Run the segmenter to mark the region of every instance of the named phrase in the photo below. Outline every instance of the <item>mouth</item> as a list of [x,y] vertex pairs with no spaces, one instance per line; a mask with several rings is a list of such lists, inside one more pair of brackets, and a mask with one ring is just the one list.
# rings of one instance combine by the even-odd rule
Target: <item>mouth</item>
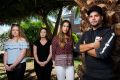
[[94,21],[90,23],[95,24],[98,23],[96,22],[98,21]]

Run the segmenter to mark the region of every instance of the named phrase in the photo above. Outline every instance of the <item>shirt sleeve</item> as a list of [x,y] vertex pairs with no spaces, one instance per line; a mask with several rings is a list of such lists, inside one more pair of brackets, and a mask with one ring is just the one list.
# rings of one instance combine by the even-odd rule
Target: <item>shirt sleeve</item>
[[108,32],[110,33],[104,34],[106,35],[102,37],[102,41],[100,43],[100,48],[96,49],[97,58],[99,58],[103,59],[107,58],[111,55],[112,51],[113,46],[114,47],[116,37],[115,39],[115,33],[111,31]]
[[55,60],[55,57],[57,45],[57,40],[55,36],[52,41],[52,59]]
[[33,44],[36,46],[38,45],[39,40],[36,40],[36,42],[35,40]]
[[28,49],[29,47],[29,43],[26,41],[21,41],[20,44],[20,49],[26,49],[24,48]]

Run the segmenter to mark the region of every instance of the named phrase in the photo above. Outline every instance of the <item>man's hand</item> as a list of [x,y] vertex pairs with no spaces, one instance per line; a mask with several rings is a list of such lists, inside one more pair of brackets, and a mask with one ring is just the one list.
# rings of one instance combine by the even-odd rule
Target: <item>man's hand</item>
[[100,47],[100,42],[102,39],[102,37],[96,37],[94,44],[94,48],[97,49]]

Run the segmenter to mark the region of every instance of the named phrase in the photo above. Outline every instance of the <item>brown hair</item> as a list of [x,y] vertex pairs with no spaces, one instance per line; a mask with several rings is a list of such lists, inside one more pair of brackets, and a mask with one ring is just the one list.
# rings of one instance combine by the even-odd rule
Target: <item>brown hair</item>
[[72,35],[72,32],[71,25],[70,21],[66,20],[65,20],[61,22],[60,29],[58,34],[59,42],[61,48],[64,48],[65,44],[65,39],[66,41],[65,35],[62,30],[63,25],[64,23],[68,23],[69,25],[69,29],[67,33],[67,35],[71,40],[72,38],[71,39]]
[[18,27],[19,31],[19,38],[25,38],[26,39],[25,35],[22,30],[19,24],[15,23],[14,22],[11,26],[9,37],[11,40],[13,38],[12,31],[12,30],[14,27]]
[[39,38],[41,39],[40,33],[42,29],[43,31],[43,29],[46,30],[46,39],[49,39],[48,35],[48,31],[47,28],[40,28],[39,33]]

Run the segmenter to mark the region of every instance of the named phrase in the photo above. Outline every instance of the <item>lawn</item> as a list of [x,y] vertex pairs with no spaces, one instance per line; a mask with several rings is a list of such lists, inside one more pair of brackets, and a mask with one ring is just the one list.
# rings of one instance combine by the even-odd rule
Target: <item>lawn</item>
[[[25,76],[25,80],[36,80],[36,75],[34,71],[33,58],[28,58],[26,68]],[[0,57],[0,80],[8,80],[6,79],[7,77],[5,73],[5,69],[4,66],[2,62],[2,57]],[[77,74],[77,67],[80,63],[79,59],[75,59],[74,61],[75,73],[75,80],[79,80]],[[52,80],[56,80],[56,76],[55,69],[53,68],[51,76],[52,76]]]

